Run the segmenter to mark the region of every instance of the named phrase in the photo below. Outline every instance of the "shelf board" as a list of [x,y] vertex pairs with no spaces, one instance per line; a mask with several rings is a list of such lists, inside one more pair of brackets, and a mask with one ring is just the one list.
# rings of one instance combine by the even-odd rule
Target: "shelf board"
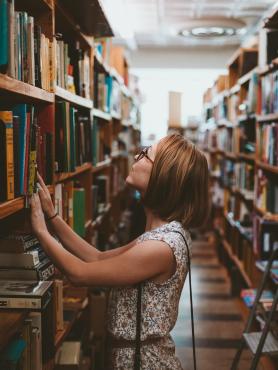
[[260,68],[260,69],[259,73],[261,76],[269,73],[276,69],[277,69],[278,65],[278,58],[274,58],[270,64]]
[[255,121],[256,119],[256,114],[254,113],[250,113],[252,114],[244,114],[237,117],[238,122],[242,122]]
[[93,114],[94,116],[99,118],[101,119],[109,122],[111,119],[111,115],[108,113],[104,112],[101,110],[94,108],[93,110]]
[[78,317],[79,311],[77,310],[72,310],[71,313],[71,317],[70,321],[64,321],[64,329],[62,330],[57,331],[57,334],[56,332],[54,343],[56,351],[61,345],[67,336],[70,332],[74,324]]
[[121,114],[115,112],[111,112],[111,117],[116,120],[121,120]]
[[11,215],[23,209],[24,208],[25,198],[24,196],[20,196],[20,197],[14,199],[0,204],[0,219],[2,219]]
[[254,204],[254,210],[259,214],[265,219],[270,220],[277,222],[278,222],[278,214],[273,214],[256,206],[256,204]]
[[62,173],[56,173],[55,176],[55,182],[57,183],[61,182],[66,181],[75,177],[87,171],[92,169],[92,164],[90,163],[86,163],[81,166],[77,167],[75,171],[74,172]]
[[278,121],[278,113],[271,113],[273,114],[269,114],[257,116],[257,121],[260,122],[265,122]]
[[53,103],[54,101],[54,94],[29,84],[10,77],[9,76],[4,74],[0,74],[0,90],[14,94],[21,97],[26,97],[33,100],[49,103]]
[[273,166],[266,163],[260,161],[256,161],[257,166],[262,169],[265,170],[274,174],[278,174],[278,166]]
[[53,0],[42,0],[47,6],[50,10],[53,10],[54,7]]
[[110,167],[111,163],[111,159],[110,158],[108,159],[103,161],[96,164],[96,166],[92,167],[92,173],[96,173],[106,168]]
[[237,256],[233,254],[232,248],[231,246],[226,239],[223,239],[223,245],[228,254],[238,268],[240,272],[248,287],[250,288],[252,287],[252,283],[249,277],[246,272],[242,263],[238,258]]
[[[25,196],[21,196],[12,200],[1,203],[0,204],[0,219],[6,218],[7,217],[25,208]],[[54,187],[51,185],[49,185],[47,186],[50,193],[50,194],[54,194]]]
[[255,162],[255,156],[254,154],[238,153],[237,157],[238,156],[241,160],[242,159],[249,161]]
[[12,338],[22,326],[25,318],[27,317],[28,313],[28,311],[5,310],[1,310],[0,315],[1,319],[0,320],[0,353]]
[[[278,355],[278,340],[273,336],[271,332],[269,332],[266,337],[262,352],[263,354],[274,355]],[[243,336],[246,343],[252,352],[254,354],[255,354],[262,334],[262,332],[253,332],[251,333],[243,333]]]
[[243,85],[248,82],[249,82],[252,77],[254,73],[259,72],[259,71],[258,67],[256,67],[241,77],[239,78],[238,83],[239,85]]
[[80,107],[91,109],[93,108],[93,104],[92,100],[88,99],[82,97],[72,93],[58,86],[56,86],[55,96],[67,101],[71,103]]
[[230,90],[230,95],[232,95],[238,93],[240,90],[240,85],[239,84],[235,84]]
[[238,158],[236,154],[232,152],[224,152],[224,157],[232,160],[237,160]]
[[124,80],[123,78],[114,67],[111,67],[110,70],[110,75],[115,78],[120,85],[123,85],[124,84]]
[[95,60],[96,60],[98,64],[101,68],[103,72],[109,75],[111,75],[111,70],[109,66],[105,63],[102,56],[97,49],[94,50],[94,54]]

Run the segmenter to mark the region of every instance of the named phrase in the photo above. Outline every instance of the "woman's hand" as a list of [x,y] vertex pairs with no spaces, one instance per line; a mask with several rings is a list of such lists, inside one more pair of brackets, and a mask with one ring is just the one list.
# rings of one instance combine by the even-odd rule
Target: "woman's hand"
[[39,196],[38,194],[33,194],[31,198],[30,204],[31,206],[31,223],[33,231],[36,236],[39,236],[41,233],[48,232],[43,213]]
[[48,218],[52,217],[55,213],[55,209],[53,204],[52,201],[51,196],[48,189],[39,173],[37,173],[37,177],[39,182],[38,190],[39,192],[39,196],[41,204],[42,209]]

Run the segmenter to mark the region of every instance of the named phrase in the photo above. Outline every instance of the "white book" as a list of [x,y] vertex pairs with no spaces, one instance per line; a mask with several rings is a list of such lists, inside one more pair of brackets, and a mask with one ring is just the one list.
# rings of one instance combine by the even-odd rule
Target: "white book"
[[18,267],[25,268],[27,269],[36,267],[39,263],[40,261],[39,256],[39,252],[36,250],[20,254],[10,253],[0,253],[0,267]]

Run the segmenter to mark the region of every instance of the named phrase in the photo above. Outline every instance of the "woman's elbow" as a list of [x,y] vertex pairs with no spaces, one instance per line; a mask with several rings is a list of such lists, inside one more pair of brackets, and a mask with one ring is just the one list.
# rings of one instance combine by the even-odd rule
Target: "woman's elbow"
[[79,267],[74,269],[68,273],[67,277],[70,282],[73,286],[87,286],[89,285],[87,281],[85,276],[86,274],[86,270],[83,265]]

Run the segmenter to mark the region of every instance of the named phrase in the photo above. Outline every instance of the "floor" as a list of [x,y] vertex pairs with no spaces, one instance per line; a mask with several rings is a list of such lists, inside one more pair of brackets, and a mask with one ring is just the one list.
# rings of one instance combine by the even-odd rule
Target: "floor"
[[[193,241],[192,278],[194,307],[195,319],[195,328],[197,363],[198,369],[203,370],[229,370],[234,356],[243,327],[243,323],[235,300],[229,294],[230,287],[229,280],[226,270],[218,261],[216,253],[213,244],[206,241]],[[172,334],[176,344],[176,353],[182,363],[183,369],[188,370],[193,369],[193,365],[191,341],[190,310],[188,288],[188,278],[182,294],[179,311],[179,317]],[[247,349],[242,353],[242,358],[238,370],[248,370],[250,367],[250,354]],[[257,369],[262,370],[262,366]]]

